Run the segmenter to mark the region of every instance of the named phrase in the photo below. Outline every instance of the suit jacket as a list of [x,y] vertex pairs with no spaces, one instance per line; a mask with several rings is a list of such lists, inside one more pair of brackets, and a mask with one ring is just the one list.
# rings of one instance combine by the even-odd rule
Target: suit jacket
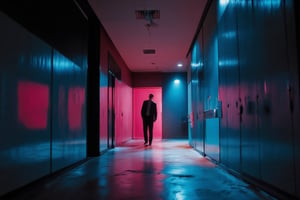
[[150,109],[149,116],[146,115],[148,103],[151,100],[145,100],[143,103],[143,105],[141,111],[142,118],[144,119],[149,117],[149,118],[153,119],[154,122],[157,118],[157,110],[156,103],[155,103],[151,101],[150,104]]

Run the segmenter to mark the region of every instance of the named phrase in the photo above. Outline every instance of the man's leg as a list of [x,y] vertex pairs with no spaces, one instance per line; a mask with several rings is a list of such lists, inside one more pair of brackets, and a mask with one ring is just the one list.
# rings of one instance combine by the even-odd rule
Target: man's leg
[[145,145],[148,141],[147,132],[147,123],[145,119],[143,119],[143,125],[144,139]]
[[152,143],[153,133],[153,121],[149,121],[149,145],[153,144]]

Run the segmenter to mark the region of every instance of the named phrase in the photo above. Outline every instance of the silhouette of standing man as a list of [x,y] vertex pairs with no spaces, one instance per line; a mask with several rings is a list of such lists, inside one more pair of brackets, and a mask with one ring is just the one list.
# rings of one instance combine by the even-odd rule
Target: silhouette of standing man
[[155,104],[152,100],[154,96],[153,94],[149,94],[149,99],[144,101],[143,104],[141,111],[142,119],[143,119],[143,123],[144,141],[145,141],[144,145],[146,145],[148,142],[147,130],[149,127],[149,144],[151,147],[153,135],[153,122],[156,121],[157,117],[157,113],[156,102]]

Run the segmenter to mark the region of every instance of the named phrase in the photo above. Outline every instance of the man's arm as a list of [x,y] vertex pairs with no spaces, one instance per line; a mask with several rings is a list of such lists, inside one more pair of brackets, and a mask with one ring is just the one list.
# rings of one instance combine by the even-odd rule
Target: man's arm
[[144,118],[145,112],[145,108],[146,110],[145,105],[145,101],[144,101],[142,106],[141,113],[142,118]]
[[157,108],[155,102],[154,105],[154,117],[153,121],[156,121],[157,117]]

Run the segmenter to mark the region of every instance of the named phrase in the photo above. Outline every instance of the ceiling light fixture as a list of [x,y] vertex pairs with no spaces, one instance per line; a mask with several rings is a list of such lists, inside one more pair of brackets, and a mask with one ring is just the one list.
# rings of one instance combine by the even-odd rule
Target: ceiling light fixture
[[151,27],[155,27],[159,25],[152,20],[155,19],[160,19],[160,10],[136,10],[135,13],[136,15],[136,19],[143,19],[147,21],[147,24],[146,22],[145,26],[149,31]]

